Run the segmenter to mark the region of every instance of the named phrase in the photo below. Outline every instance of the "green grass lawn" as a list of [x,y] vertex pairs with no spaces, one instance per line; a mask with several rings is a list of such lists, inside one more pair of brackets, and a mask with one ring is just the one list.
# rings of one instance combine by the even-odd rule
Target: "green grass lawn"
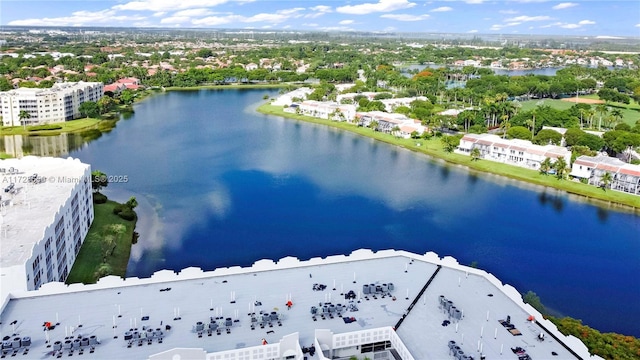
[[132,244],[132,240],[136,222],[134,221],[126,221],[113,213],[113,208],[118,204],[113,201],[108,201],[103,204],[94,204],[95,217],[90,229],[74,263],[66,282],[67,284],[76,283],[83,283],[88,284],[97,282],[96,273],[103,260],[103,253],[102,242],[104,227],[113,224],[124,224],[127,230],[118,238],[113,254],[107,258],[107,264],[113,269],[110,274],[125,277]]
[[34,127],[28,125],[25,130],[23,126],[5,127],[0,127],[0,135],[58,135],[62,133],[76,132],[91,129],[98,128],[102,120],[90,118],[84,118],[86,119],[81,119],[51,124],[49,125],[57,127],[60,125],[61,129],[51,130],[28,131]]
[[287,113],[283,111],[282,107],[265,104],[256,109],[261,113],[280,116],[333,127],[345,130],[422,153],[444,160],[449,163],[461,165],[478,171],[491,173],[526,182],[562,190],[574,194],[585,196],[584,200],[602,204],[620,204],[635,208],[628,210],[640,211],[640,197],[616,191],[609,190],[605,191],[596,187],[569,180],[560,180],[550,175],[542,175],[537,171],[500,163],[484,160],[473,161],[471,157],[459,154],[445,152],[439,139],[433,138],[429,140],[397,138],[389,134],[374,131],[368,128],[359,127],[353,124],[320,119],[311,117]]
[[[622,121],[632,126],[635,125],[636,121],[640,120],[640,105],[632,100],[630,104],[610,103],[605,104],[613,109],[617,108],[621,110],[623,116]],[[564,110],[568,109],[576,103],[572,102],[553,99],[544,99],[542,100],[531,100],[519,102],[522,106],[520,111],[529,111],[537,107],[538,103],[560,110]],[[597,95],[587,95],[581,97],[588,98],[598,99]],[[598,119],[599,114],[595,114],[595,119]],[[594,104],[591,108],[595,108]]]

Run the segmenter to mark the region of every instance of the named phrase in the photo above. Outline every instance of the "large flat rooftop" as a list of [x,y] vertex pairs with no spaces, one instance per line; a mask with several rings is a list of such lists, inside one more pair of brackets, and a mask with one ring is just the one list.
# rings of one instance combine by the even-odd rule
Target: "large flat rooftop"
[[[397,333],[415,359],[450,359],[448,343],[453,340],[466,353],[479,359],[479,346],[487,359],[519,359],[511,349],[520,348],[533,359],[574,359],[588,356],[586,349],[577,339],[564,337],[547,321],[536,322],[528,321],[530,314],[542,319],[536,311],[521,302],[518,292],[483,271],[460,266],[451,258],[440,259],[434,254],[418,255],[392,250],[375,253],[360,250],[347,257],[316,258],[302,262],[289,257],[279,261],[261,260],[249,268],[222,268],[209,273],[190,267],[177,274],[164,270],[147,279],[107,277],[95,285],[47,284],[37,291],[14,294],[0,315],[0,335],[11,338],[29,336],[32,342],[27,355],[33,358],[55,358],[52,343],[70,338],[95,336],[99,341],[92,353],[84,349],[81,359],[142,359],[173,348],[201,348],[209,353],[260,345],[262,339],[275,344],[285,335],[298,332],[301,346],[313,344],[315,329],[329,329],[336,334],[388,326],[397,327]],[[142,331],[143,327],[164,330],[162,344],[156,340],[129,347],[124,338],[126,331]],[[351,308],[338,315],[313,318],[310,309],[315,306],[321,310],[325,303],[350,305],[345,296],[351,290],[356,295]],[[393,284],[389,295],[363,293],[363,284]],[[461,320],[450,317],[440,305],[441,294],[461,311]],[[212,317],[216,323],[231,318],[229,331],[214,332],[209,336],[206,331]],[[276,319],[261,327],[262,313],[279,313],[281,326]],[[205,325],[204,335],[200,338],[193,329],[198,321]],[[499,322],[508,316],[515,331],[510,331]],[[43,331],[44,322],[50,322],[56,327],[48,332]],[[289,298],[294,304],[289,310],[285,304]],[[70,350],[63,350],[61,356],[68,358]],[[344,322],[343,317],[355,318],[353,322]],[[541,332],[546,334],[543,341],[537,339]],[[251,322],[251,314],[255,314],[258,322]],[[422,295],[417,297],[430,279]]]
[[[45,230],[55,219],[56,214],[69,198],[74,188],[79,181],[84,181],[84,174],[89,165],[81,163],[78,159],[70,159],[28,156],[20,159],[7,159],[0,162],[0,267],[8,267],[25,263],[31,256],[33,245],[42,239]],[[37,181],[31,181],[33,174],[37,174]]]

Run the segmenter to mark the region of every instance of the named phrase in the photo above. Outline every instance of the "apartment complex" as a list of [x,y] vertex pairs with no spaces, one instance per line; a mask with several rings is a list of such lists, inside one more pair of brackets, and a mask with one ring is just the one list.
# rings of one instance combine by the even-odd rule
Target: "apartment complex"
[[46,158],[28,156],[21,159],[8,159],[0,161],[0,220],[0,242],[2,250],[0,254],[0,275],[2,279],[1,294],[3,303],[7,301],[7,296],[9,292],[38,289],[44,282],[65,281],[94,217],[91,184],[91,165],[81,163],[78,159]]
[[[55,83],[50,89],[30,88],[20,88],[0,93],[0,107],[3,126],[35,125],[62,122],[75,119],[81,116],[79,108],[82,103],[89,101],[97,102],[104,94],[104,85],[99,82],[80,82]],[[21,111],[26,111],[27,116],[21,116]]]
[[540,168],[540,163],[549,157],[553,163],[559,158],[563,158],[568,165],[571,161],[571,152],[564,147],[551,145],[544,145],[544,146],[533,144],[530,141],[517,139],[509,140],[503,139],[496,135],[488,134],[468,134],[463,136],[458,147],[454,152],[466,155],[470,155],[471,151],[475,148],[479,149],[481,158],[494,161],[536,170]]
[[605,156],[592,157],[583,155],[578,157],[573,164],[570,176],[580,179],[585,179],[590,184],[596,186],[603,186],[603,177],[605,173],[609,173],[610,181],[608,185],[611,189],[638,195],[640,195],[640,165],[635,165],[626,163],[616,158]]

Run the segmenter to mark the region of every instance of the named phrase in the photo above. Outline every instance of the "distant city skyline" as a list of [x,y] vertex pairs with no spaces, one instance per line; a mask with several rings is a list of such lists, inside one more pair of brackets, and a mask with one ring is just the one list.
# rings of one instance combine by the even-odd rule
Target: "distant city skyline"
[[426,1],[408,0],[367,0],[361,1],[329,0],[315,1],[249,0],[124,0],[102,1],[39,1],[5,0],[0,3],[0,25],[26,26],[137,27],[182,28],[326,31],[441,32],[452,33],[560,35],[614,37],[640,37],[640,1],[576,1],[519,0],[505,1],[463,0]]

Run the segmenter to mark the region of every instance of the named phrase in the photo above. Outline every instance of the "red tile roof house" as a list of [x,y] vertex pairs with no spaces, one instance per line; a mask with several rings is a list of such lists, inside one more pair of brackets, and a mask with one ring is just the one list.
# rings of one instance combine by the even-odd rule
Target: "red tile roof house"
[[130,77],[126,78],[123,78],[116,81],[116,83],[125,85],[127,89],[136,90],[140,88],[140,80],[134,77]]
[[111,92],[115,94],[118,94],[124,90],[128,88],[127,87],[125,84],[119,83],[112,83],[114,84],[105,85],[104,88],[104,92]]

